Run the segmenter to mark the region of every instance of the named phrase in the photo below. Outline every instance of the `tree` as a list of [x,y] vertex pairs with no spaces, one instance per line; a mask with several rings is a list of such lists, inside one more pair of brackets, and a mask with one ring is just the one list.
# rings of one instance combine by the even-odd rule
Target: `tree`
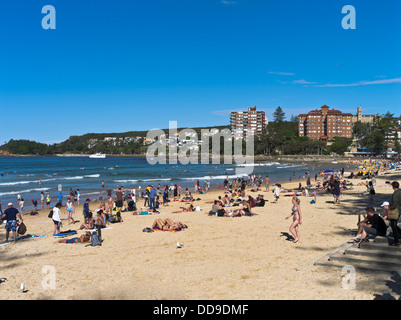
[[366,123],[362,123],[361,121],[356,121],[353,125],[353,134],[355,138],[357,138],[361,139],[367,135],[368,135],[371,129],[371,125]]
[[280,123],[284,121],[285,119],[285,114],[280,106],[278,106],[274,112],[273,114],[273,118],[275,123]]
[[348,151],[348,149],[352,142],[352,139],[350,138],[338,137],[334,137],[334,143],[330,146],[329,150],[334,153],[342,155],[346,152]]

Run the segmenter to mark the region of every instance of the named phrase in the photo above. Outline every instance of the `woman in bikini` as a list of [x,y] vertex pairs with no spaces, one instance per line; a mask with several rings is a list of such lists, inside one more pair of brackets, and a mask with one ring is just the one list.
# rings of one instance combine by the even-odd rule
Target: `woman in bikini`
[[60,239],[54,242],[57,243],[64,243],[68,244],[79,243],[86,243],[90,242],[91,238],[91,234],[89,231],[79,237],[75,237],[70,239]]
[[288,230],[293,234],[294,238],[293,243],[295,243],[299,242],[300,237],[299,230],[299,225],[302,224],[302,219],[301,212],[300,201],[298,197],[293,197],[292,201],[293,205],[292,211],[291,215],[288,216],[284,219],[289,219],[292,215],[293,219],[293,222]]
[[114,201],[112,197],[110,195],[108,196],[107,205],[108,203],[106,211],[108,214],[112,214],[113,209],[114,205]]
[[196,211],[195,210],[195,206],[194,208],[193,204],[189,204],[191,205],[187,208],[183,207],[179,207],[182,209],[179,211],[173,211],[172,213],[190,212]]
[[162,219],[156,219],[152,225],[152,229],[158,228],[160,230],[167,231],[176,230],[180,230],[183,228],[187,228],[187,225],[186,225],[179,221],[175,222],[169,218],[167,218],[163,221]]

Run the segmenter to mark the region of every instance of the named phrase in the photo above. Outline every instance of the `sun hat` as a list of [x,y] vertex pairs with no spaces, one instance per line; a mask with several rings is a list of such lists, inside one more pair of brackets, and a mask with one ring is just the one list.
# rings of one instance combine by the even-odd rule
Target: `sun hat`
[[10,203],[9,201],[8,206],[12,206],[13,205],[11,201]]

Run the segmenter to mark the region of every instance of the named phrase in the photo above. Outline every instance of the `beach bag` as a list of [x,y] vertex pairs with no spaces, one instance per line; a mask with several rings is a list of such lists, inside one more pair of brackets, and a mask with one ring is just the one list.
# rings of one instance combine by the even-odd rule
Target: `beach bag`
[[52,218],[53,216],[53,211],[52,209],[49,213],[48,218]]
[[399,218],[399,211],[397,206],[395,209],[389,210],[388,219],[391,220],[398,220]]
[[101,243],[98,237],[97,232],[93,232],[91,236],[91,246],[101,246]]
[[27,229],[25,224],[22,222],[21,222],[17,230],[17,233],[22,235],[26,233]]

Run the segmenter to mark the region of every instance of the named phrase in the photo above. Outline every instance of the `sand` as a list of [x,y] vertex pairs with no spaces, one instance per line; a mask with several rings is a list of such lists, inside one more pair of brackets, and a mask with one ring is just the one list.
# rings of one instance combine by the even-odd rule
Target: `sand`
[[[365,186],[355,186],[361,180],[353,179],[354,190],[344,190],[341,205],[334,205],[332,194],[318,193],[316,204],[310,204],[314,196],[300,197],[303,219],[300,242],[294,244],[289,234],[290,220],[284,220],[292,208],[291,197],[283,196],[274,205],[272,192],[261,192],[268,201],[265,207],[253,209],[255,216],[238,218],[207,216],[212,204],[205,203],[223,195],[223,191],[211,191],[205,195],[195,195],[202,199],[194,203],[202,208],[201,212],[173,213],[184,203],[172,201],[169,206],[162,207],[158,215],[139,216],[126,212],[121,213],[125,222],[111,225],[102,234],[104,241],[101,247],[93,247],[82,244],[56,244],[52,235],[53,225],[48,216],[48,209],[40,210],[38,216],[31,216],[25,211],[24,221],[28,229],[27,234],[47,235],[43,238],[24,240],[0,247],[0,278],[7,278],[0,285],[0,300],[28,299],[84,299],[183,300],[192,299],[197,300],[224,299],[259,300],[263,299],[286,300],[310,299],[315,300],[358,300],[373,299],[387,294],[398,299],[400,292],[389,274],[379,274],[371,272],[356,273],[356,289],[344,289],[342,285],[343,274],[341,269],[313,265],[322,256],[350,240],[358,219],[357,213],[369,203]],[[189,228],[179,232],[167,232],[157,231],[149,233],[141,231],[146,227],[150,227],[155,219],[167,217],[184,222]],[[390,197],[393,188],[383,187],[385,181],[395,179],[388,175],[380,175],[377,180],[375,203]],[[285,188],[296,188],[299,181],[282,183]],[[83,220],[81,207],[76,207],[75,219]],[[80,223],[69,226],[65,220],[63,230],[79,228]],[[0,243],[5,242],[5,230],[0,228]],[[26,292],[20,292],[20,283],[25,283]],[[176,248],[177,240],[184,245],[180,250]],[[253,196],[258,195],[248,188],[247,193]],[[91,210],[97,209],[98,204],[91,203]],[[53,273],[55,282],[47,281]],[[62,208],[62,218],[67,217]],[[142,200],[138,200],[138,206],[142,206]],[[79,236],[85,231],[78,231]]]

